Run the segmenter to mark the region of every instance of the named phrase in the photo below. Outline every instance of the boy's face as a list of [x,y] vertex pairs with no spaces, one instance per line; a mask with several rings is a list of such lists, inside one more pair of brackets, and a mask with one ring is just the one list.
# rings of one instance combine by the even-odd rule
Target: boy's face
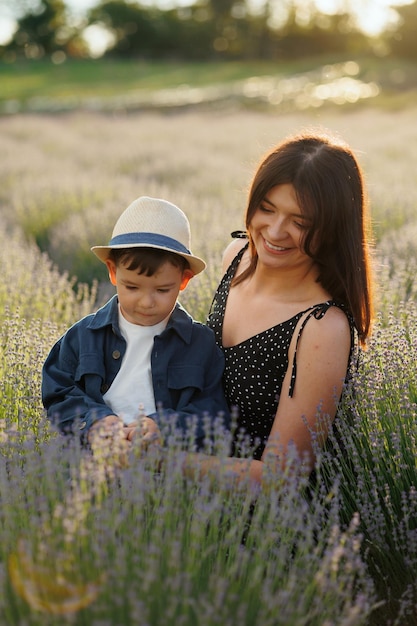
[[184,272],[178,267],[174,266],[168,261],[161,266],[156,273],[151,276],[137,273],[137,270],[130,270],[122,265],[116,266],[113,261],[108,260],[107,265],[111,282],[116,286],[121,311],[125,319],[131,323],[144,326],[152,326],[159,323],[169,316],[175,306],[179,291],[185,288],[192,274],[188,269]]

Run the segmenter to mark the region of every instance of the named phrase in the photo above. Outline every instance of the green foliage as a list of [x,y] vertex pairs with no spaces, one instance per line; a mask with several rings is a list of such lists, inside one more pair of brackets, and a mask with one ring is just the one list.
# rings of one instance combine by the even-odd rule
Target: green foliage
[[140,53],[145,57],[153,56],[161,42],[158,36],[159,22],[165,13],[157,9],[147,9],[137,4],[128,4],[121,0],[106,0],[92,9],[90,15],[91,22],[103,24],[114,33],[116,41],[112,50],[115,55],[135,56]]
[[316,9],[306,24],[300,19],[299,10],[295,3],[290,3],[281,11],[282,24],[274,27],[267,8],[254,16],[246,1],[209,0],[208,2],[191,4],[186,9],[176,8],[165,10],[126,3],[122,0],[103,0],[90,13],[90,23],[103,24],[114,36],[115,42],[105,54],[110,55],[137,56],[141,58],[167,58],[209,60],[213,58],[226,59],[287,59],[306,58],[312,55],[352,52],[366,52],[369,47],[369,39],[355,27],[349,15],[341,14],[326,16]]
[[388,57],[380,58],[333,54],[330,60],[328,55],[317,55],[299,60],[254,61],[190,62],[154,60],[124,60],[113,58],[98,60],[68,60],[61,65],[45,59],[36,62],[18,61],[11,63],[0,63],[0,113],[9,114],[27,111],[36,112],[61,112],[79,110],[112,112],[135,111],[178,110],[197,106],[222,110],[227,107],[246,108],[279,113],[310,109],[314,118],[317,110],[325,104],[350,104],[351,108],[360,106],[364,100],[371,100],[375,106],[392,112],[406,108],[417,101],[414,87],[417,75],[416,65],[411,62]]
[[412,34],[415,28],[415,5],[398,8],[402,19],[393,34],[390,27],[376,42],[358,28],[354,10],[342,7],[332,15],[321,11],[314,2],[305,7],[294,0],[281,3],[280,11],[276,11],[275,3],[265,2],[261,10],[245,0],[203,0],[184,6],[163,9],[154,4],[116,0],[101,0],[88,11],[88,18],[75,23],[68,17],[63,0],[40,0],[31,4],[20,0],[21,14],[18,18],[18,29],[11,42],[0,49],[0,55],[9,60],[19,57],[36,60],[48,55],[58,63],[64,62],[66,57],[86,57],[89,53],[82,38],[85,27],[89,25],[104,27],[112,36],[113,42],[106,55],[129,58],[200,60],[221,59],[287,59],[307,58],[317,54],[354,54],[367,53],[370,48],[396,52],[411,59],[415,51]]
[[65,102],[67,98],[72,106],[86,102],[94,109],[94,103],[117,93],[128,96],[140,92],[148,94],[153,91],[189,85],[200,87],[221,83],[232,83],[255,76],[267,75],[281,71],[285,76],[299,70],[297,66],[264,61],[243,63],[229,62],[220,63],[210,62],[181,63],[161,61],[128,60],[106,59],[105,61],[95,60],[70,60],[61,65],[57,65],[48,60],[40,60],[35,64],[22,61],[11,64],[0,64],[0,73],[2,88],[0,95],[0,102],[17,102],[23,105],[31,100],[45,101],[59,99]]
[[49,56],[58,50],[62,49],[64,45],[69,38],[69,30],[67,26],[66,6],[63,0],[40,0],[34,5],[29,5],[26,9],[22,16],[18,18],[16,31],[7,47],[8,49],[23,55],[29,59],[38,59],[44,56]]

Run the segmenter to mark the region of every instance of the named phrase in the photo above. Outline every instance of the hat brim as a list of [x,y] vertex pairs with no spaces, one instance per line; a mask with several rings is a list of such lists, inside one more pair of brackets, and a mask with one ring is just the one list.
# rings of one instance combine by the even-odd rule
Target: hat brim
[[203,271],[206,267],[206,263],[200,258],[191,254],[180,252],[165,246],[147,243],[130,243],[129,245],[123,244],[118,244],[107,246],[95,246],[91,247],[91,251],[104,263],[108,260],[110,251],[114,249],[149,248],[157,249],[173,253],[182,257],[188,261],[190,268],[195,275]]

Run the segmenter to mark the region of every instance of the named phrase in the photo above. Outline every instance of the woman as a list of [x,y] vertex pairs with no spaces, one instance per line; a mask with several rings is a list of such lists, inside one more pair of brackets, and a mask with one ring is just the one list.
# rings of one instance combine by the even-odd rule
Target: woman
[[[253,179],[246,214],[246,233],[227,247],[224,257],[224,276],[215,295],[208,321],[225,356],[226,364],[224,379],[226,398],[231,408],[236,407],[238,431],[248,434],[253,451],[252,459],[229,459],[231,468],[243,476],[248,472],[253,481],[260,484],[267,457],[278,468],[285,466],[287,455],[296,451],[308,472],[314,467],[314,437],[323,446],[327,437],[329,425],[334,421],[338,404],[353,357],[356,339],[363,345],[370,331],[372,314],[369,248],[367,240],[367,214],[362,173],[354,155],[346,144],[330,136],[313,133],[288,138],[263,159]],[[190,472],[195,462],[203,473],[220,462],[212,458],[203,460],[189,457],[187,467]],[[239,456],[239,447],[236,440],[234,454]]]

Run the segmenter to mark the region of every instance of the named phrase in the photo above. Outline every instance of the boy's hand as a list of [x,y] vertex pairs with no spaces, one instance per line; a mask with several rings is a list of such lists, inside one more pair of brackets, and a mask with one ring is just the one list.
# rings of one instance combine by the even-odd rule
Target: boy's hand
[[117,415],[109,415],[104,418],[99,420],[92,425],[88,433],[88,442],[91,444],[98,439],[105,440],[116,440],[125,438],[123,431],[123,422]]
[[146,448],[150,445],[162,445],[162,437],[159,428],[154,420],[148,417],[142,417],[139,422],[134,422],[128,425],[123,428],[127,441],[133,441],[136,437],[141,437],[141,443]]
[[92,425],[88,434],[88,440],[95,458],[103,460],[108,470],[115,468],[122,468],[128,466],[128,455],[131,444],[125,437],[122,420],[113,414],[98,421]]

